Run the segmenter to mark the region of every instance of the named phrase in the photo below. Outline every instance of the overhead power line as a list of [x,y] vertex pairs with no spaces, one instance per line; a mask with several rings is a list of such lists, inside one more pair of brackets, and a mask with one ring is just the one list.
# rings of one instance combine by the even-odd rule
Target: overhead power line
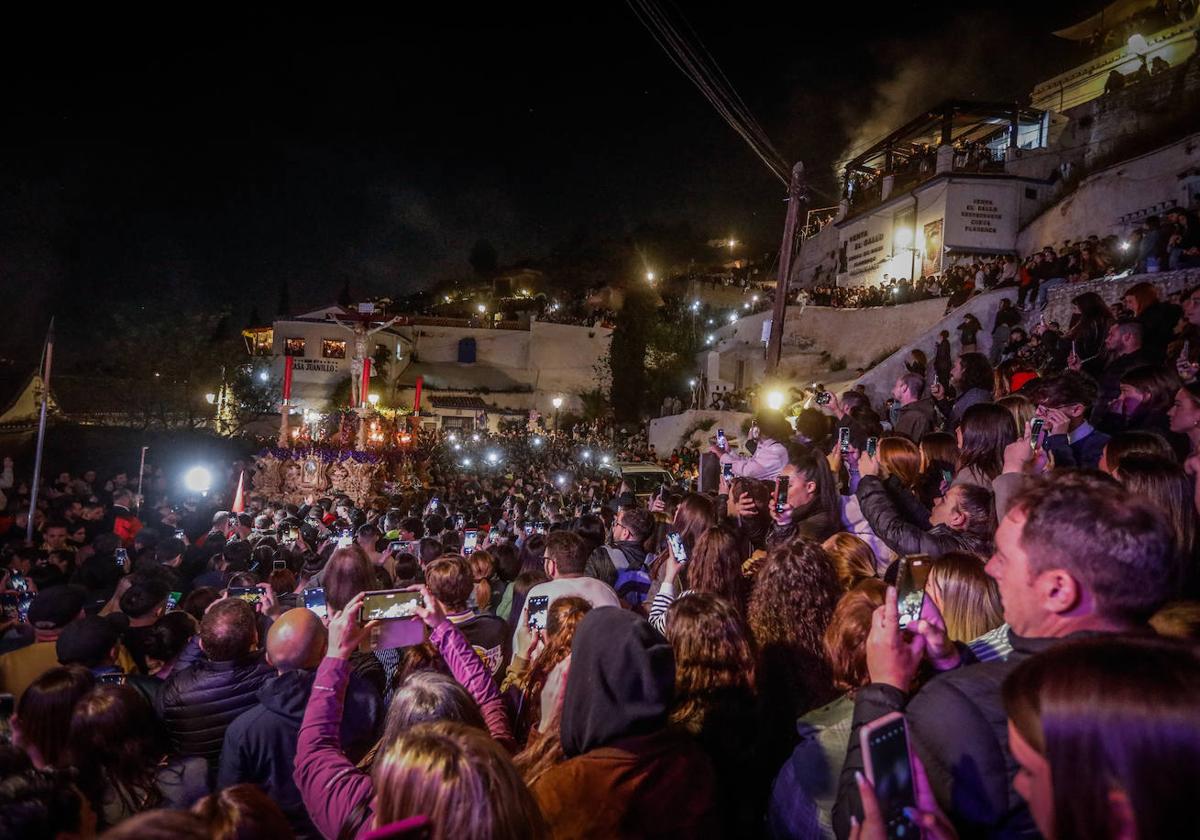
[[675,13],[692,37],[681,32],[655,0],[627,0],[627,4],[673,63],[697,88],[734,131],[739,134],[755,154],[785,186],[790,183],[790,167],[779,153],[720,67],[681,13],[676,8]]

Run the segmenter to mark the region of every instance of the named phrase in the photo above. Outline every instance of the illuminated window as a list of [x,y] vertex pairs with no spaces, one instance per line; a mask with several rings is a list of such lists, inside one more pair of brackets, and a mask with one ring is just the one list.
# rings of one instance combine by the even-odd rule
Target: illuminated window
[[252,354],[258,356],[267,356],[271,355],[273,346],[273,331],[269,329],[256,331],[251,335],[252,345]]
[[298,337],[290,337],[285,339],[284,353],[288,356],[305,357],[305,339]]
[[336,340],[324,339],[322,345],[322,354],[324,358],[344,359],[346,356],[347,341],[343,340]]

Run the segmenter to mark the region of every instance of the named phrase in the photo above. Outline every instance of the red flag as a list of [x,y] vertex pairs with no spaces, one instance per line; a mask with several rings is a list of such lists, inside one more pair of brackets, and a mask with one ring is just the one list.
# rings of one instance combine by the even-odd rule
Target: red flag
[[423,384],[423,376],[416,376],[415,385],[414,408],[414,415],[420,415],[420,407]]
[[241,513],[245,511],[244,488],[243,489],[244,471],[239,474],[239,480],[234,500],[231,508],[231,512],[236,513]]

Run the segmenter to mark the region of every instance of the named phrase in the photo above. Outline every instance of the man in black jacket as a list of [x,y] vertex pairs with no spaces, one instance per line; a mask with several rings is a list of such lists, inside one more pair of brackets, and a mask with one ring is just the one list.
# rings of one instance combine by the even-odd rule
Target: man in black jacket
[[[1148,617],[1179,591],[1183,569],[1174,554],[1172,528],[1153,504],[1125,492],[1114,480],[1092,473],[1059,471],[1035,480],[1015,499],[996,536],[996,549],[986,568],[998,585],[1013,650],[1003,658],[975,664],[964,647],[949,644],[938,610],[926,599],[916,636],[907,640],[899,629],[895,591],[889,589],[885,605],[876,611],[866,646],[870,683],[857,692],[848,752],[839,783],[833,823],[838,837],[847,836],[851,814],[862,814],[854,775],[864,767],[858,738],[860,726],[892,711],[904,711],[914,748],[925,765],[934,794],[963,837],[1031,838],[1038,835],[1027,805],[1011,786],[1018,768],[1010,750],[1000,687],[1018,663],[1061,640],[1089,634],[1127,632],[1143,628]],[[908,694],[923,656],[940,672],[910,698]]]
[[[310,820],[292,776],[300,726],[313,684],[316,669],[327,650],[327,633],[321,621],[309,609],[297,608],[282,614],[267,633],[266,656],[275,673],[257,690],[257,704],[238,716],[225,732],[216,787],[223,788],[240,783],[255,783],[281,808],[300,840],[321,836]],[[346,695],[341,731],[341,745],[351,760],[358,761],[374,743],[384,712],[382,699],[375,688],[352,672]]]
[[206,658],[185,670],[173,673],[163,686],[158,699],[159,714],[167,728],[174,754],[182,756],[202,756],[215,768],[226,730],[233,720],[257,703],[257,691],[274,672],[258,649],[258,631],[255,611],[247,602],[233,597],[212,604],[200,624],[200,647]]
[[937,410],[931,398],[924,398],[925,382],[923,376],[908,371],[897,379],[892,392],[892,396],[900,406],[893,431],[897,434],[905,437],[918,444],[924,435],[937,429]]
[[904,517],[878,476],[879,461],[864,451],[859,454],[858,463],[861,476],[856,493],[863,516],[874,533],[898,555],[925,554],[935,557],[951,551],[963,551],[986,557],[990,552],[995,523],[992,493],[985,488],[965,484],[953,486],[936,501],[930,514],[930,528],[926,529]]
[[644,544],[654,529],[655,521],[652,513],[647,509],[633,506],[619,508],[612,526],[612,545],[597,547],[589,557],[585,569],[586,574],[615,587],[618,573],[626,569],[639,569],[644,567],[646,555]]

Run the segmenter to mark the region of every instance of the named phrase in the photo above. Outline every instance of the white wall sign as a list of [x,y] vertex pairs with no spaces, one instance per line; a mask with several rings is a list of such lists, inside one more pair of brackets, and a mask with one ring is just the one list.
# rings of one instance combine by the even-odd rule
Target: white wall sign
[[1017,185],[1008,183],[967,182],[951,184],[948,192],[944,240],[947,247],[959,250],[1010,250],[1015,249],[1018,217],[1017,198]]

